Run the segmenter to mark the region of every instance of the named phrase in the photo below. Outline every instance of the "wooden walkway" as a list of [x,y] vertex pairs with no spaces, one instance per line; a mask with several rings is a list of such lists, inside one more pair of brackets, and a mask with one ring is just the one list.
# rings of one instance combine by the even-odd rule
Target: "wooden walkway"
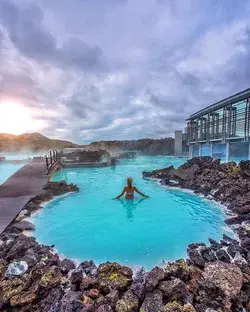
[[33,161],[20,169],[10,177],[7,181],[0,185],[0,232],[1,234],[4,230],[13,220],[19,213],[30,199],[41,192],[43,188],[47,183],[49,179],[48,175],[46,175],[46,170],[47,170],[45,162],[41,162]]

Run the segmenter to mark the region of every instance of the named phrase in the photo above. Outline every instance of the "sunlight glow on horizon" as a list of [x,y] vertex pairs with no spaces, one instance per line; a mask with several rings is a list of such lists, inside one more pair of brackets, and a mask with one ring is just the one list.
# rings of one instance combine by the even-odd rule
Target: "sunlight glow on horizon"
[[27,132],[35,130],[37,125],[37,121],[33,120],[30,110],[26,107],[17,102],[8,100],[2,100],[4,101],[0,101],[0,133],[5,133],[17,135]]

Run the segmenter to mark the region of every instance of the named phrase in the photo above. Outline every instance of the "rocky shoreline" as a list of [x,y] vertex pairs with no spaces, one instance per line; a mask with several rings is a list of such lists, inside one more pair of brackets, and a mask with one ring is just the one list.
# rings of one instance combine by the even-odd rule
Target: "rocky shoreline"
[[34,226],[23,219],[41,208],[41,204],[65,193],[78,191],[77,185],[67,185],[65,181],[48,183],[42,193],[31,199],[21,212],[17,218],[0,236],[0,311],[90,312],[199,312],[250,311],[250,194],[250,162],[241,162],[238,167],[233,163],[221,165],[219,160],[214,160],[209,157],[200,157],[191,159],[177,169],[172,167],[143,173],[144,177],[160,179],[161,183],[168,186],[175,186],[192,190],[224,204],[233,215],[226,220],[238,236],[239,241],[224,235],[219,243],[211,239],[209,247],[202,243],[195,243],[188,246],[188,260],[181,259],[171,263],[167,263],[164,269],[157,267],[146,273],[142,268],[134,272],[129,268],[116,263],[107,262],[97,267],[93,261],[85,261],[76,267],[75,263],[68,259],[61,260],[58,254],[54,251],[53,246],[47,246],[37,243],[34,237],[27,237],[22,232],[26,230],[33,230]]

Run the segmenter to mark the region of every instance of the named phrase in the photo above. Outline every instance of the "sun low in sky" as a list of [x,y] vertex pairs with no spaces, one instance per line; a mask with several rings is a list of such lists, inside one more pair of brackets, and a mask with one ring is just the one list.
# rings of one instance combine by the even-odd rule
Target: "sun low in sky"
[[20,103],[6,100],[7,101],[0,101],[0,133],[6,133],[18,135],[23,133],[32,131],[36,129],[36,122],[32,117],[30,110],[26,107]]

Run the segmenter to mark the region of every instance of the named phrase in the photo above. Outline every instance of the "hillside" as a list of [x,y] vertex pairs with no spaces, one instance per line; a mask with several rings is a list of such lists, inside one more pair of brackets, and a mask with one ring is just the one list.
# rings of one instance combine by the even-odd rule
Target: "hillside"
[[78,147],[78,145],[68,141],[50,139],[38,133],[29,133],[18,135],[4,134],[0,133],[0,152],[17,152],[25,150],[33,151],[33,152],[37,151],[41,151],[45,150],[46,151],[50,149],[61,149],[66,147],[70,148],[74,147]]
[[99,141],[91,143],[88,147],[91,150],[105,149],[109,152],[114,152],[120,150],[137,150],[140,154],[145,155],[174,155],[174,138],[155,139],[151,139],[145,138],[146,139],[133,140],[111,141]]
[[0,132],[0,152],[18,152],[26,150],[35,152],[38,151],[46,151],[50,149],[55,149],[60,150],[64,148],[85,147],[91,151],[100,150],[106,150],[109,152],[115,152],[119,150],[137,150],[140,154],[145,155],[173,155],[174,151],[174,138],[154,139],[142,139],[138,140],[106,141],[100,141],[94,142],[88,145],[78,145],[68,141],[60,140],[50,139],[43,135],[38,133],[28,133],[20,135],[2,134]]

